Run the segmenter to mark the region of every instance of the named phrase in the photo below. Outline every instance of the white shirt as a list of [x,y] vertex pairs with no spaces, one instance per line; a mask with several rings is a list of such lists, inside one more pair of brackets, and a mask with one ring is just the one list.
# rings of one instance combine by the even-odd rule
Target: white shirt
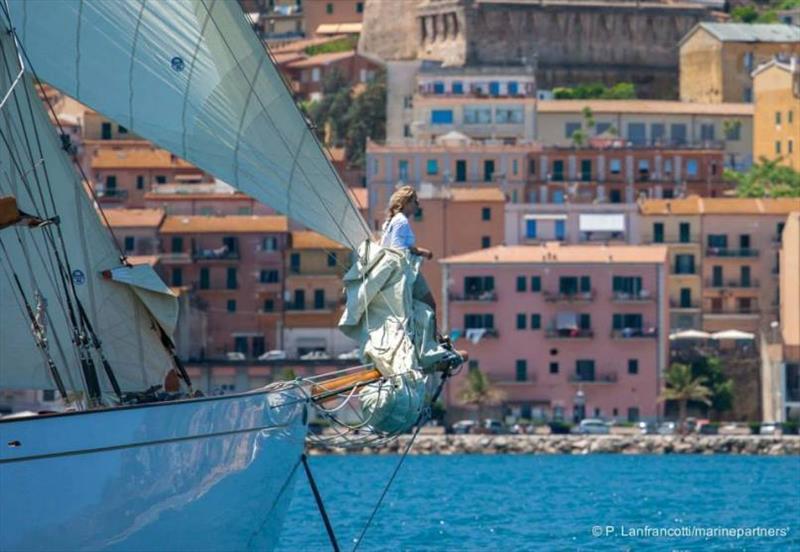
[[416,241],[414,233],[406,216],[402,213],[396,213],[385,227],[381,242],[381,246],[399,249],[408,249],[415,246]]

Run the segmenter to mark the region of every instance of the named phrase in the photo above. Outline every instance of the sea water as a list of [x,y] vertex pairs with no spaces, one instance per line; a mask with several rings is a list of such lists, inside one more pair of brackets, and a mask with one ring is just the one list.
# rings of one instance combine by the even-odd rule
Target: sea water
[[[474,455],[466,456],[408,456],[358,549],[362,551],[385,550],[544,550],[753,550],[800,551],[800,457],[710,456],[670,455],[663,456],[595,455]],[[398,456],[311,456],[310,464],[342,550],[351,550],[396,464]],[[283,551],[332,549],[304,473],[299,469],[293,500],[284,525],[279,550]]]

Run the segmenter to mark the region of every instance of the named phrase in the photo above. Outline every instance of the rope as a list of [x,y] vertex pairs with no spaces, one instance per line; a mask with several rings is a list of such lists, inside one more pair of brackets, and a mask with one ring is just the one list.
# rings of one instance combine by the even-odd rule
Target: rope
[[341,552],[331,523],[328,516],[321,496],[313,476],[308,461],[307,456],[304,452],[301,456],[301,461],[305,470],[311,489],[322,518],[330,541],[334,552]]

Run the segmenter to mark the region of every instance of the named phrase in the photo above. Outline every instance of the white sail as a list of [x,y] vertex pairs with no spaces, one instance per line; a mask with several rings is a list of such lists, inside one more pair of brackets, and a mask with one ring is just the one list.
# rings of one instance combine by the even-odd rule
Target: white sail
[[236,0],[35,0],[10,0],[11,18],[34,69],[43,80],[147,139],[185,159],[301,223],[353,249],[368,237],[368,227],[306,124],[264,48],[253,33]]
[[[33,309],[44,307],[42,318],[51,355],[68,391],[83,389],[82,371],[72,340],[71,324],[64,299],[66,293],[62,284],[53,251],[58,249],[63,263],[69,262],[70,278],[102,345],[105,354],[123,390],[138,391],[163,382],[164,373],[173,365],[170,356],[161,343],[160,332],[152,314],[129,285],[104,278],[101,273],[121,266],[120,254],[106,228],[101,223],[81,181],[61,148],[61,142],[41,104],[29,76],[25,75],[16,85],[0,111],[0,196],[16,196],[20,211],[40,217],[59,216],[64,248],[54,225],[41,228],[14,226],[0,230],[0,362],[0,388],[55,389],[55,385],[42,354],[36,345],[31,330],[31,322],[21,302],[23,294]],[[0,98],[10,90],[20,67],[14,43],[0,18]],[[107,392],[111,387],[95,353],[94,357],[102,389]],[[14,276],[15,272],[23,289],[20,294]],[[162,309],[166,295],[158,294]]]

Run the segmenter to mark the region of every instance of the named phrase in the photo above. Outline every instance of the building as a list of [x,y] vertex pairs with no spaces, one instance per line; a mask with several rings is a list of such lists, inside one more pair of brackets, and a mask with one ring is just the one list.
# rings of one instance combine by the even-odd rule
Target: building
[[[442,95],[416,94],[410,103],[413,114],[409,123],[387,121],[387,129],[394,128],[395,134],[387,134],[387,144],[409,142],[402,136],[397,136],[397,129],[409,125],[413,141],[430,141],[453,131],[459,132],[477,141],[512,143],[538,143],[546,146],[573,147],[575,131],[581,130],[588,140],[598,137],[612,136],[634,147],[653,146],[687,148],[721,149],[724,153],[724,166],[744,170],[752,164],[753,133],[752,124],[753,106],[749,104],[708,104],[666,101],[622,100],[537,100],[533,98],[482,96],[447,97]],[[389,117],[405,117],[403,110],[387,108]],[[588,120],[595,124],[588,129]]]
[[777,24],[714,23],[703,22],[697,25],[682,38],[679,44],[680,58],[680,99],[684,101],[709,103],[732,102],[753,102],[753,84],[751,74],[757,66],[779,56],[800,55],[800,29],[794,25]]
[[262,10],[246,13],[251,21],[254,30],[266,44],[300,39],[305,36],[304,29],[304,15],[301,0],[271,0],[271,2]]
[[342,34],[359,34],[362,29],[361,23],[363,19],[365,0],[303,0],[303,6],[306,32],[308,36],[315,37],[319,35]]
[[161,265],[166,284],[175,287],[187,287],[194,295],[194,300],[201,310],[207,313],[207,349],[200,355],[205,358],[221,358],[231,351],[241,353],[248,358],[256,358],[267,350],[278,348],[282,338],[280,323],[284,306],[283,295],[285,274],[283,253],[287,248],[288,224],[285,216],[196,216],[170,215],[165,218],[160,229],[162,244]]
[[159,229],[165,216],[164,211],[159,209],[108,209],[102,213],[101,218],[107,221],[119,245],[127,256],[156,256],[160,251]]
[[743,199],[701,198],[696,196],[683,199],[663,200],[646,200],[640,203],[642,244],[667,244],[669,251],[668,294],[671,306],[671,326],[672,330],[693,328],[713,332],[735,329],[760,334],[778,319],[778,296],[780,236],[788,214],[800,208],[800,199]]
[[[505,395],[504,412],[519,418],[576,420],[587,417],[632,421],[655,419],[659,413],[658,396],[667,355],[666,247],[660,246],[573,246],[545,243],[538,246],[500,246],[443,259],[444,279],[449,285],[444,307],[444,327],[453,335],[466,336],[455,343],[470,353],[469,369],[481,369]],[[457,390],[465,379],[462,373],[446,389],[448,407],[458,409]]]
[[536,77],[541,89],[595,82],[611,85],[625,81],[634,83],[641,97],[674,99],[677,95],[678,56],[674,46],[696,23],[713,19],[714,4],[645,2],[636,3],[603,3],[601,10],[596,4],[579,1],[547,2],[511,0],[458,0],[452,1],[406,0],[402,2],[370,2],[366,4],[365,25],[360,44],[360,50],[387,60],[429,59],[441,61],[450,66],[471,65],[498,65],[521,59],[537,65]]
[[281,313],[284,339],[281,347],[293,359],[315,351],[333,356],[353,350],[358,344],[343,335],[338,329],[337,325],[343,310],[343,288],[342,277],[350,265],[350,251],[343,246],[315,232],[305,230],[291,232],[285,255],[286,276],[284,284],[285,312]]
[[146,207],[162,209],[166,213],[170,215],[201,215],[205,216],[242,215],[269,215],[276,214],[273,209],[221,182],[216,182],[212,184],[166,184],[157,186],[143,196]]
[[338,71],[350,85],[369,82],[375,78],[377,72],[380,68],[379,64],[351,50],[340,52],[324,53],[283,62],[281,66],[285,74],[289,76],[293,90],[298,97],[305,99],[318,100],[322,98],[325,79],[332,73]]
[[800,56],[791,59],[791,63],[784,63],[774,60],[760,67],[753,72],[753,83],[755,98],[753,124],[754,128],[753,157],[757,160],[763,158],[772,160],[778,159],[795,170],[800,171],[800,65]]

